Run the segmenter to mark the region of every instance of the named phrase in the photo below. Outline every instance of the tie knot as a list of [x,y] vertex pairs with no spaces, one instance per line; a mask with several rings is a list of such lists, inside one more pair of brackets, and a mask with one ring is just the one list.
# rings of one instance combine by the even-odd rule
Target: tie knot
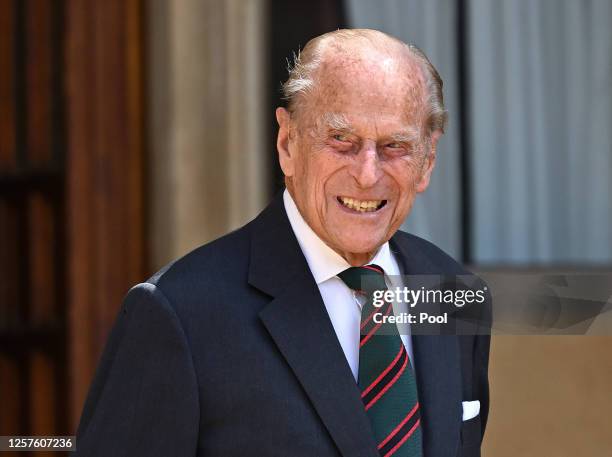
[[366,291],[366,292],[375,290],[386,289],[386,285],[384,279],[384,270],[378,265],[371,264],[358,267],[351,267],[338,274],[338,277],[351,289],[357,291]]

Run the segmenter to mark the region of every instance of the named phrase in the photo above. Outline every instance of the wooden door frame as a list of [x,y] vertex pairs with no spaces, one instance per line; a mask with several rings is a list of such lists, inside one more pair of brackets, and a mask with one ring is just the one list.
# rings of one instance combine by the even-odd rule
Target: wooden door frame
[[70,421],[75,428],[101,352],[122,300],[130,286],[143,280],[147,271],[145,215],[144,65],[143,40],[144,9],[142,0],[66,0],[66,25],[65,58],[67,149],[66,159],[67,181],[67,250],[68,260],[67,296],[69,315],[69,350]]

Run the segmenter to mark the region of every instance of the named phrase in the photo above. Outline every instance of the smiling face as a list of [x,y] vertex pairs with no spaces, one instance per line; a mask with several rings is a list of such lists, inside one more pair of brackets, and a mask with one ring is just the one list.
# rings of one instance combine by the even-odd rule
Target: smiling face
[[287,187],[306,222],[324,242],[355,266],[367,263],[378,249],[397,231],[410,210],[416,194],[426,189],[435,161],[435,147],[438,135],[427,138],[424,129],[424,83],[419,66],[404,55],[396,59],[370,49],[355,54],[338,52],[326,57],[317,71],[315,90],[305,98],[299,109],[292,113],[282,108],[277,109],[279,132],[277,145],[281,167],[286,177]]

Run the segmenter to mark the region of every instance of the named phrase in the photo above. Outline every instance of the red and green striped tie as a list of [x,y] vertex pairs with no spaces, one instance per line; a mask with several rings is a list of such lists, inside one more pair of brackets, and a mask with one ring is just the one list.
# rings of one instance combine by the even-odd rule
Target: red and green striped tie
[[367,265],[360,267],[351,267],[338,275],[348,287],[365,295],[367,299],[362,308],[361,319],[358,383],[361,391],[361,395],[381,456],[422,457],[422,432],[420,422],[420,415],[415,376],[405,347],[402,342],[395,324],[382,324],[374,322],[374,314],[389,315],[393,313],[392,303],[386,302],[380,307],[374,307],[372,297],[375,290],[387,290],[383,269],[376,265]]

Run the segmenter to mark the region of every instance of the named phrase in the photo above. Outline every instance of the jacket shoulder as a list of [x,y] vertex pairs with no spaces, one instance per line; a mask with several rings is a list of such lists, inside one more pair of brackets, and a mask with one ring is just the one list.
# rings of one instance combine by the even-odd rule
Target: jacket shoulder
[[232,281],[242,281],[246,283],[248,271],[251,233],[251,222],[241,228],[196,248],[190,252],[166,265],[149,278],[145,282],[155,285],[173,302],[173,298],[189,291],[201,290],[213,284],[218,285]]

